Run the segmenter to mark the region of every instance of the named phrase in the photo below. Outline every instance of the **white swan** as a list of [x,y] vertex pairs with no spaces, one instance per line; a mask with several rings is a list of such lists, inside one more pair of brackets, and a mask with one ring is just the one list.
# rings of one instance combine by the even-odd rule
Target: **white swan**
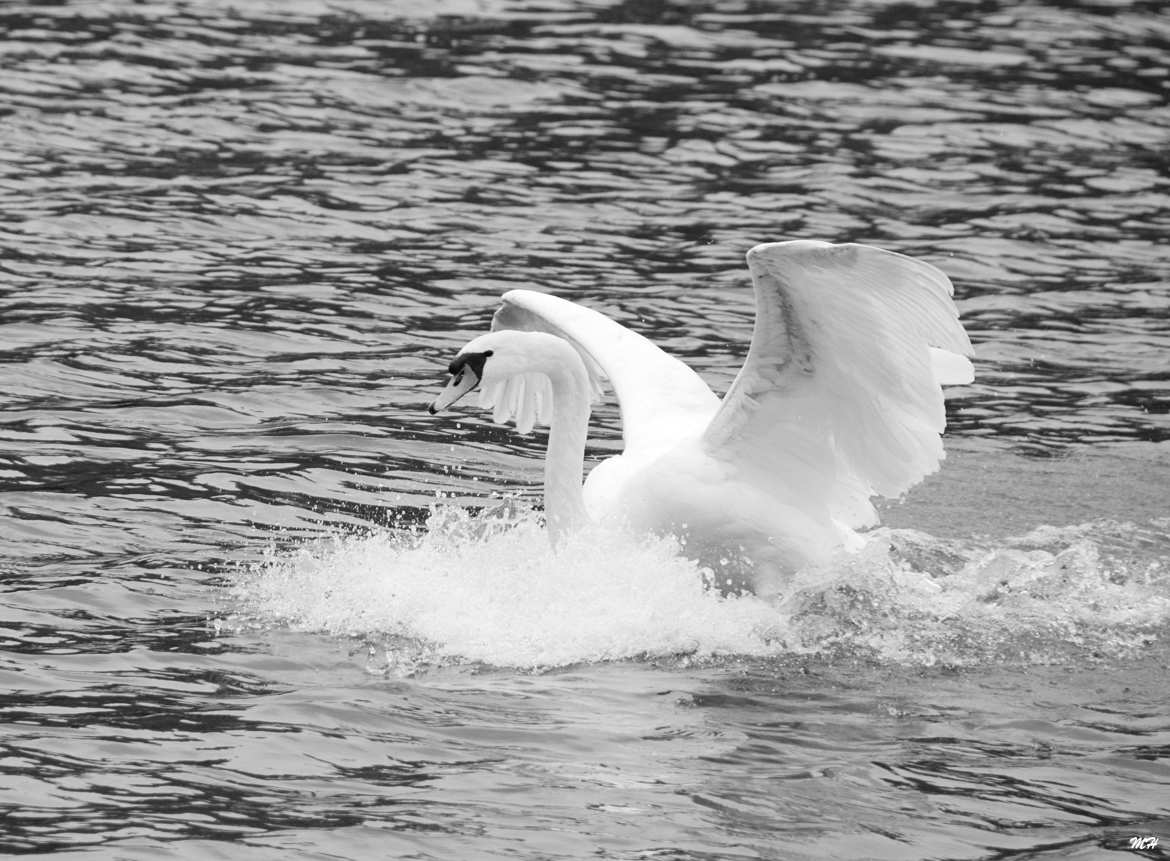
[[[550,424],[545,470],[545,515],[553,541],[589,519],[617,518],[636,529],[679,535],[689,554],[709,564],[730,556],[747,560],[745,579],[758,593],[776,593],[793,569],[822,561],[857,537],[853,530],[877,523],[871,496],[898,496],[936,469],[944,455],[940,438],[946,423],[941,386],[972,382],[971,345],[956,313],[949,278],[928,263],[866,245],[794,241],[758,245],[746,254],[755,289],[756,321],[745,364],[721,401],[692,370],[639,335],[598,312],[546,294],[519,289],[505,293],[490,332],[469,342],[450,364],[451,379],[430,408],[432,414],[479,388],[481,406],[493,407],[495,421],[513,419],[522,434],[539,422]],[[604,379],[610,382],[620,402],[625,451],[597,465],[581,484],[590,405]]]

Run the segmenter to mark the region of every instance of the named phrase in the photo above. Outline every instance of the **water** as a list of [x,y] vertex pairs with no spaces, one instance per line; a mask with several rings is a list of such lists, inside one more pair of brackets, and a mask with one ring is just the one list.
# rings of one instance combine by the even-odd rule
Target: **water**
[[[1131,839],[1170,841],[1166,673],[1170,611],[1170,289],[1170,18],[1159,3],[448,3],[242,2],[6,4],[0,7],[0,647],[0,851],[119,858],[316,857],[700,859],[1132,858]],[[514,286],[551,290],[606,310],[687,361],[721,392],[740,365],[753,319],[742,254],[756,242],[799,237],[870,242],[925,258],[947,271],[978,354],[976,384],[954,392],[945,469],[896,503],[858,556],[802,578],[780,604],[720,595],[668,543],[595,536],[554,560],[528,507],[538,500],[542,440],[519,438],[475,411],[435,418],[424,413],[451,354],[486,326],[499,293]],[[613,404],[595,413],[591,456],[605,456],[620,444]]]

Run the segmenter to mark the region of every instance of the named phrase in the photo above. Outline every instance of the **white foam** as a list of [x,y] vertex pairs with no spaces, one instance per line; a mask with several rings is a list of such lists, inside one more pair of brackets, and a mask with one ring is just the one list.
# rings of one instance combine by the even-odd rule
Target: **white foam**
[[638,538],[597,528],[575,535],[554,552],[535,516],[530,510],[477,520],[458,508],[438,505],[421,533],[385,530],[364,536],[340,536],[306,543],[290,553],[273,552],[241,576],[233,588],[235,625],[275,625],[376,640],[385,651],[386,665],[410,670],[422,664],[469,660],[500,666],[541,667],[641,657],[747,655],[840,655],[911,663],[1052,662],[1143,647],[1164,631],[1170,612],[1167,573],[1161,563],[1102,561],[1101,550],[1122,527],[1039,532],[992,547],[948,543],[908,530],[874,530],[861,551],[841,558],[830,568],[798,574],[784,600],[771,604],[750,595],[725,597],[707,587],[712,574],[681,556],[673,540]]
[[484,531],[460,509],[437,508],[421,537],[385,531],[365,537],[340,537],[308,544],[287,555],[274,554],[238,584],[236,592],[251,612],[301,628],[340,634],[387,634],[428,644],[436,655],[510,666],[551,666],[645,655],[756,653],[769,649],[777,616],[772,608],[751,596],[725,599],[704,587],[705,571],[677,554],[677,545],[669,539],[636,540],[622,533],[592,529],[577,533],[555,552],[531,512]]

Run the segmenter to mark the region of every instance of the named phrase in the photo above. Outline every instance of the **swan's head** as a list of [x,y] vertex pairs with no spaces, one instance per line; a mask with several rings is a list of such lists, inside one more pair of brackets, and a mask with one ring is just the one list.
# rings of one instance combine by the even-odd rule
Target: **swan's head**
[[484,348],[478,343],[483,338],[477,338],[464,347],[449,364],[448,371],[450,378],[444,388],[428,409],[432,415],[450,406],[471,392],[480,388],[484,378],[488,361],[496,355],[495,350],[489,347]]
[[[577,352],[563,339],[547,333],[511,330],[502,330],[477,337],[463,347],[449,365],[450,380],[428,409],[433,414],[452,405],[471,392],[480,390],[486,393],[481,399],[481,406],[501,406],[503,394],[510,383],[513,391],[521,391],[523,381],[532,395],[539,389],[542,395],[549,384],[548,379],[561,373],[568,367],[583,366]],[[509,403],[511,413],[517,405]]]

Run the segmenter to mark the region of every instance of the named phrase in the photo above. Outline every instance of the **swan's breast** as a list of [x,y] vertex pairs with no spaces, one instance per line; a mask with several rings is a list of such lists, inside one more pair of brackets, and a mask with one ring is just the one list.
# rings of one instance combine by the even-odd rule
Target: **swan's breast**
[[[616,520],[636,530],[679,537],[687,555],[717,570],[729,559],[736,570],[748,570],[750,585],[758,592],[777,592],[792,572],[808,564],[826,560],[841,544],[840,530],[826,511],[809,510],[805,500],[789,499],[769,488],[761,488],[735,478],[727,466],[705,454],[697,444],[681,446],[651,459],[637,460],[624,455],[607,460],[595,467],[585,485],[586,506],[597,521]],[[746,569],[736,561],[749,560]]]

